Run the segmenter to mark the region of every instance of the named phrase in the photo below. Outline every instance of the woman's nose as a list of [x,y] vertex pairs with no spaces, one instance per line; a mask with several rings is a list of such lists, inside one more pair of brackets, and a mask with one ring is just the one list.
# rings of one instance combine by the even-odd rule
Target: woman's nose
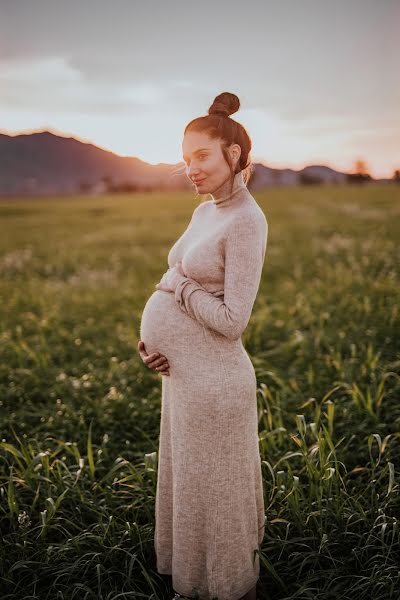
[[192,179],[199,171],[197,167],[192,163],[187,169],[187,176]]

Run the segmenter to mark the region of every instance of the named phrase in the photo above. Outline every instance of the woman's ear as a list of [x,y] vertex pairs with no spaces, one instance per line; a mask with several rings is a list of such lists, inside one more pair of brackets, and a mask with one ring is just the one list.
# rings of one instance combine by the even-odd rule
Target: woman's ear
[[231,160],[236,164],[239,160],[241,153],[241,149],[240,145],[236,144],[232,144],[230,147],[230,152]]

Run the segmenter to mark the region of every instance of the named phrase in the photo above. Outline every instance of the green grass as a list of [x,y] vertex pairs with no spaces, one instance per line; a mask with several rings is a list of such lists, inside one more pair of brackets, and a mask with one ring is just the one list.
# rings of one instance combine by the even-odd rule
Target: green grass
[[[0,201],[0,273],[1,324],[0,403],[0,599],[168,599],[172,597],[171,578],[157,574],[153,545],[161,376],[145,367],[136,351],[141,311],[165,269],[168,250],[185,228],[198,201],[188,193]],[[400,186],[393,185],[279,188],[255,194],[269,221],[268,250],[259,294],[243,342],[254,364],[258,382],[259,431],[266,506],[266,530],[261,557],[260,600],[386,600],[400,597],[400,459],[400,413],[399,290]]]

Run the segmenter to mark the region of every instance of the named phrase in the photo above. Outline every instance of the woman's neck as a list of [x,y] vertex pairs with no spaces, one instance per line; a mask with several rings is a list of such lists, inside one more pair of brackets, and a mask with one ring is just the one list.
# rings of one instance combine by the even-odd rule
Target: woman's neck
[[243,174],[242,170],[241,172],[236,173],[234,177],[232,191],[231,190],[231,179],[229,178],[225,183],[212,194],[210,194],[212,198],[215,205],[219,207],[229,205],[232,199],[237,196],[240,192],[247,191],[247,187],[244,181]]

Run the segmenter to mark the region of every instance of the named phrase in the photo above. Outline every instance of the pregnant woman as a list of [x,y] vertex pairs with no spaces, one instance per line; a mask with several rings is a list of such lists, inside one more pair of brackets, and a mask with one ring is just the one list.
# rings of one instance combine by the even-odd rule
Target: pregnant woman
[[255,371],[241,339],[250,317],[259,286],[266,251],[268,227],[266,217],[246,186],[242,171],[248,168],[251,141],[244,127],[229,117],[240,105],[237,95],[225,92],[216,97],[207,115],[192,120],[186,127],[182,146],[187,176],[195,185],[199,194],[210,194],[212,199],[200,203],[195,209],[187,229],[169,251],[167,269],[146,305],[142,315],[138,349],[145,364],[163,373],[154,538],[158,573],[172,575],[172,587],[179,595],[206,600],[255,600],[260,568],[258,552],[264,536],[264,508],[262,478],[258,441],[258,427]]

